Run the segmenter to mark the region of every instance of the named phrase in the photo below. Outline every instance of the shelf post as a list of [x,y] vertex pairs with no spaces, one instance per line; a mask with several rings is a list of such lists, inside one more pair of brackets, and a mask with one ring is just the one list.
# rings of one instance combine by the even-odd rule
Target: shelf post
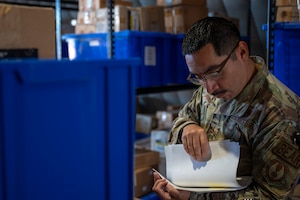
[[106,0],[107,12],[108,20],[107,20],[108,25],[107,40],[107,48],[108,58],[110,59],[114,58],[114,39],[114,0]]
[[56,56],[57,60],[60,60],[62,57],[62,50],[61,33],[61,4],[60,0],[55,0],[55,8],[56,18],[55,16],[56,20]]
[[276,0],[268,0],[268,13],[267,32],[267,66],[268,66],[270,71],[273,72],[274,68],[274,30],[276,15]]

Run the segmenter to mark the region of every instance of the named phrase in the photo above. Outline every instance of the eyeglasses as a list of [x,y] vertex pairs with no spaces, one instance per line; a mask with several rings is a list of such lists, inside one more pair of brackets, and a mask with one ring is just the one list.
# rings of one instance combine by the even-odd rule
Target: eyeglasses
[[197,77],[197,75],[190,73],[189,74],[187,78],[187,80],[196,85],[201,85],[205,87],[206,85],[206,80],[217,80],[221,78],[221,73],[224,67],[231,56],[237,47],[238,47],[239,43],[240,42],[238,42],[227,57],[222,63],[213,68],[218,69],[212,72],[209,72],[205,74],[200,77]]

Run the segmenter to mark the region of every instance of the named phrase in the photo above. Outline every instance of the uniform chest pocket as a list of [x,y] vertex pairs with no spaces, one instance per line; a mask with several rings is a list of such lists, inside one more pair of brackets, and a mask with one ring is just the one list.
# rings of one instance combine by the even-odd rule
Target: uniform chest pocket
[[251,138],[252,135],[256,133],[257,129],[254,123],[249,120],[248,121],[241,118],[231,117],[224,121],[224,132],[225,138],[227,138],[237,142],[240,141],[241,136],[244,136],[248,141],[250,137]]

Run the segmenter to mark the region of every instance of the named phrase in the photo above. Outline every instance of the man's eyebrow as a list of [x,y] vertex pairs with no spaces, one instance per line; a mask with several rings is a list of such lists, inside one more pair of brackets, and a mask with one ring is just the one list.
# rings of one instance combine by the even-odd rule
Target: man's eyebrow
[[202,74],[204,75],[214,70],[214,69],[218,69],[216,68],[221,67],[217,64],[209,66],[209,68]]
[[209,67],[203,74],[202,72],[200,76],[198,75],[200,74],[191,73],[200,77],[204,75],[205,75],[210,72],[217,68],[218,68],[219,65],[215,64],[217,65],[213,65],[209,66]]

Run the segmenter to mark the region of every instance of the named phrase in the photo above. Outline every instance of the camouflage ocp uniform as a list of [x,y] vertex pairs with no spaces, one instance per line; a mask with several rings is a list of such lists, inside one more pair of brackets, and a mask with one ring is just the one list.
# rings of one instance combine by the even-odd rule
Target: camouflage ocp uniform
[[298,96],[285,86],[272,75],[267,68],[262,58],[258,57],[250,57],[255,61],[258,71],[241,93],[234,99],[225,101],[209,95],[204,87],[199,87],[194,93],[190,101],[181,109],[172,129],[169,136],[169,143],[182,143],[181,136],[183,127],[189,124],[197,124],[206,130],[210,141],[215,140],[231,139],[240,143],[241,151],[240,161],[238,171],[238,176],[253,176],[253,183],[246,189],[239,191],[223,193],[218,193],[202,194],[192,193],[190,199],[264,199],[290,199],[293,186],[297,182],[300,166],[300,154],[299,147],[295,144],[294,139],[295,134],[300,132],[300,101]]

